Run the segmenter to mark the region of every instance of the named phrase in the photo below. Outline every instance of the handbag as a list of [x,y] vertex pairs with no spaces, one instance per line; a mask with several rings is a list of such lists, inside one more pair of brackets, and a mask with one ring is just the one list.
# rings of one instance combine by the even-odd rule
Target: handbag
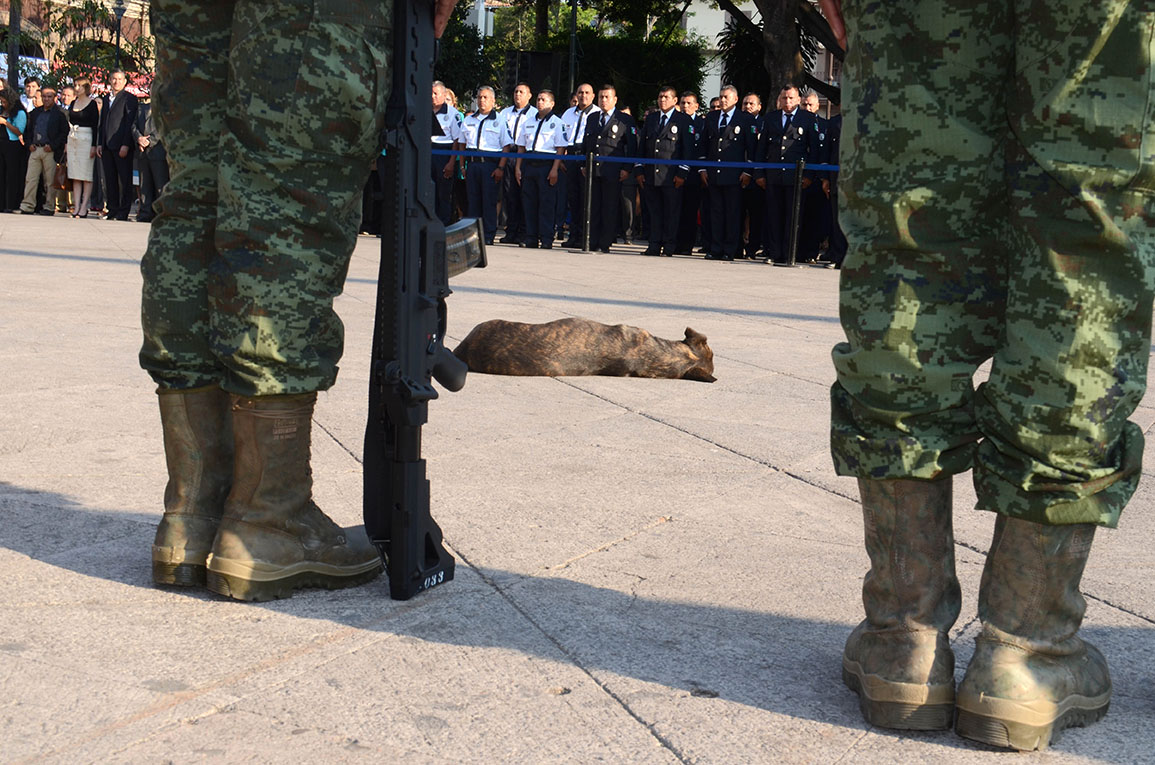
[[57,164],[53,180],[53,188],[60,190],[68,190],[67,161],[65,161]]

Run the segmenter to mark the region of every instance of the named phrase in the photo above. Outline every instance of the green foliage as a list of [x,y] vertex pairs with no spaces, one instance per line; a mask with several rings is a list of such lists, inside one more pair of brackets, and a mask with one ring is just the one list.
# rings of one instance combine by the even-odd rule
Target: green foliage
[[440,54],[434,65],[434,78],[442,81],[456,94],[459,107],[466,108],[481,85],[496,85],[497,71],[493,61],[486,54],[485,40],[474,26],[466,20],[471,9],[468,3],[458,3],[454,10],[447,28],[440,41]]
[[[52,38],[63,43],[49,62],[49,72],[43,77],[44,81],[58,87],[83,75],[91,78],[94,83],[106,83],[109,74],[116,66],[116,48],[114,43],[117,20],[107,5],[90,0],[74,4],[48,1],[44,2],[45,42]],[[130,83],[146,89],[151,82],[153,72],[145,65],[154,59],[154,42],[151,37],[141,36],[131,41],[121,35],[121,67],[127,70]]]
[[[765,42],[762,35],[763,25],[761,19],[751,22],[759,30],[755,32],[749,25],[740,24],[730,19],[717,39],[718,52],[722,62],[723,82],[732,84],[737,88],[740,98],[751,91],[759,95],[765,107],[772,108],[778,94],[769,92],[770,83],[765,64]],[[819,50],[819,43],[801,25],[797,25],[800,51],[805,72],[814,70]],[[804,83],[794,83],[802,88]]]
[[[680,93],[684,90],[700,91],[706,59],[702,41],[689,39],[665,40],[653,34],[647,39],[624,35],[607,36],[595,29],[579,29],[577,35],[578,42],[577,83],[590,82],[596,91],[603,84],[613,84],[617,92],[620,106],[629,106],[635,117],[639,117],[656,102],[658,87],[669,84]],[[568,32],[551,36],[549,49],[568,54],[570,37]]]

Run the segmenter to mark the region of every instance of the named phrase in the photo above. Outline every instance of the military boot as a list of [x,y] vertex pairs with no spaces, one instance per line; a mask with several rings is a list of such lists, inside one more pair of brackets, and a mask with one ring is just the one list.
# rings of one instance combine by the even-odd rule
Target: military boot
[[956,732],[964,737],[996,746],[1022,750],[1045,749],[1064,728],[1088,725],[1103,717],[1108,709],[1112,687],[1106,662],[1098,650],[1076,636],[1086,608],[1079,586],[1096,528],[1093,524],[1050,526],[998,515],[980,587],[979,615],[984,627],[976,640],[975,653],[958,690]]
[[310,430],[316,393],[307,394],[233,399],[235,446],[234,481],[208,564],[208,587],[216,593],[243,600],[265,600],[287,597],[296,589],[305,587],[342,588],[370,581],[383,570],[382,560],[363,532],[347,533],[313,503],[310,458]]
[[952,522],[952,482],[950,478],[936,481],[858,479],[864,514],[866,548],[872,565],[863,582],[863,601],[867,618],[850,634],[843,653],[843,682],[858,694],[862,714],[868,723],[880,727],[913,730],[938,730],[950,728],[954,709],[954,658],[948,634],[961,609],[961,591],[955,573]]
[[229,396],[216,386],[181,391],[159,390],[158,397],[169,480],[164,493],[164,514],[158,526],[152,549],[152,574],[154,583],[162,585],[204,586],[206,579],[206,560],[212,546],[232,480],[233,442]]

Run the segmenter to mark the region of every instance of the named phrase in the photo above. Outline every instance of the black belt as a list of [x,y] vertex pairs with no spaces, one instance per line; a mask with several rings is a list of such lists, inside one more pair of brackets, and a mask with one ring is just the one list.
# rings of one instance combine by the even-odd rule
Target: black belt
[[484,164],[495,163],[499,163],[501,158],[497,157],[491,158],[482,157],[478,157],[474,156],[468,158],[471,162]]

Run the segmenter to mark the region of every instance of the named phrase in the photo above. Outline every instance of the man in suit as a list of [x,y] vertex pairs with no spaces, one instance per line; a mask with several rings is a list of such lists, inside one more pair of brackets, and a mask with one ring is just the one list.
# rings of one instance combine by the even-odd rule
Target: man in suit
[[[676,250],[678,254],[690,254],[699,239],[705,244],[709,240],[709,213],[706,205],[707,197],[703,184],[697,172],[691,172],[683,188],[682,213],[677,235]],[[696,94],[691,91],[684,91],[679,102],[679,109],[692,120],[694,130],[693,151],[692,156],[697,159],[705,124],[705,116],[699,115],[700,103]],[[699,215],[701,219],[701,228],[699,232]]]
[[[830,173],[821,170],[803,194],[802,202],[798,260],[802,262],[812,262],[817,260],[822,241],[829,236],[831,226],[830,203]],[[820,106],[818,93],[810,89],[802,98],[802,109],[814,115],[819,139],[819,154],[815,161],[820,164],[825,164],[828,158],[829,142],[829,121],[818,114]]]
[[[725,168],[701,168],[699,175],[708,190],[711,221],[711,239],[708,244],[707,259],[720,260],[732,260],[737,256],[741,241],[742,189],[748,185],[752,177],[750,171],[729,167]],[[738,109],[738,92],[732,85],[724,85],[719,96],[719,109],[708,114],[699,149],[699,159],[714,162],[749,162],[754,160],[758,147],[752,115]]]
[[[739,255],[753,259],[762,246],[766,201],[764,188],[753,182],[743,189],[743,228],[746,232],[745,246],[740,248]],[[742,100],[742,110],[751,115],[754,120],[756,134],[760,135],[764,126],[764,118],[762,114],[762,104],[759,94],[751,92],[745,95]]]
[[52,186],[57,164],[63,161],[69,129],[67,116],[57,107],[55,90],[48,85],[40,91],[42,105],[32,110],[29,115],[24,136],[29,158],[26,174],[23,199],[18,212],[31,215],[35,210],[38,193],[42,183],[46,191],[46,199],[41,213],[50,216],[54,214],[54,209],[59,191]]
[[137,118],[133,126],[132,134],[138,148],[137,165],[140,176],[140,205],[137,218],[137,222],[150,222],[154,216],[153,205],[168,181],[169,175],[166,150],[156,130],[151,109],[151,102],[139,103]]
[[[617,109],[616,88],[607,84],[598,91],[598,107],[601,113],[591,118],[587,124],[584,142],[584,152],[599,157],[634,157],[637,153],[637,129],[633,118]],[[629,166],[624,163],[596,161],[594,168],[590,216],[590,246],[607,254],[617,235],[621,209],[621,184],[629,174]]]
[[663,86],[658,93],[658,109],[647,116],[639,137],[639,157],[648,159],[679,160],[688,164],[674,166],[670,165],[636,164],[635,171],[648,215],[649,243],[644,254],[673,256],[675,250],[683,198],[683,189],[690,170],[689,162],[696,158],[693,119],[677,109],[677,94],[673,87]]
[[127,77],[123,70],[115,70],[110,77],[111,93],[105,97],[98,131],[97,154],[100,158],[104,174],[108,212],[105,219],[127,221],[132,201],[133,186],[132,181],[133,149],[135,142],[131,134],[138,114],[138,101],[136,96],[126,91]]
[[[801,99],[797,87],[788,83],[781,91],[782,108],[768,115],[758,148],[757,155],[760,162],[795,164],[801,158],[808,164],[818,163],[821,157],[819,132],[814,115],[800,108]],[[789,234],[793,210],[793,192],[796,170],[768,169],[757,182],[767,190],[765,242],[765,254],[768,262],[784,263],[788,260]],[[802,184],[804,191],[815,179],[814,171],[805,171]]]

